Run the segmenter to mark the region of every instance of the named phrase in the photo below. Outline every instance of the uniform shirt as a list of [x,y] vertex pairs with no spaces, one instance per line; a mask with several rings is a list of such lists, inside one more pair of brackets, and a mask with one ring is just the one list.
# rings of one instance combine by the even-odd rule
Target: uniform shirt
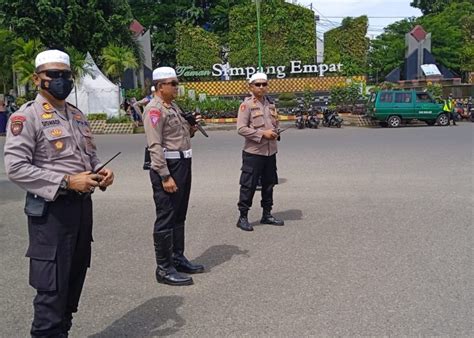
[[95,143],[86,118],[82,112],[72,105],[66,104],[66,114],[59,113],[42,95],[38,94],[35,100],[25,104],[9,118],[4,152],[4,157],[6,172],[10,180],[29,192],[40,196],[51,202],[56,198],[61,180],[67,174],[71,175],[86,171],[90,171],[100,166],[100,161],[97,156]]
[[145,108],[144,115],[144,127],[147,139],[148,147],[151,157],[151,168],[156,171],[161,176],[165,176],[170,174],[164,154],[164,149],[171,151],[182,151],[191,149],[190,135],[190,126],[186,120],[182,117],[180,108],[174,103],[170,105],[166,104],[160,97],[154,97]]
[[270,140],[263,138],[263,131],[270,129],[277,131],[279,123],[275,105],[271,103],[265,96],[263,104],[253,96],[246,98],[240,106],[237,119],[237,128],[239,135],[244,136],[245,140],[244,149],[245,152],[258,155],[271,156],[277,152],[277,140]]

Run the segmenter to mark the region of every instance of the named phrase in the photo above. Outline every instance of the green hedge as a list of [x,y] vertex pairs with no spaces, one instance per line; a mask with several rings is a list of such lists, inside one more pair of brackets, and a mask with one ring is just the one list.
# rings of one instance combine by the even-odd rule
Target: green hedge
[[105,113],[90,113],[92,114],[88,114],[87,117],[88,121],[103,120],[107,120],[107,114]]
[[369,44],[369,40],[366,36],[368,27],[368,20],[367,16],[362,16],[357,18],[345,18],[342,22],[340,27],[330,30],[324,34],[325,49],[324,50],[324,59],[326,64],[335,63],[343,63],[342,71],[343,75],[349,76],[365,74],[367,69],[367,59]]
[[181,98],[177,100],[178,104],[183,111],[190,111],[194,112],[198,107],[200,111],[203,118],[229,118],[236,117],[241,101],[239,100],[223,99],[212,97],[208,97],[207,99],[201,102],[189,99],[190,98]]
[[[268,3],[261,3],[261,26],[262,48],[262,66],[268,66],[289,65],[290,60],[300,60],[304,63],[314,63],[316,51],[315,46],[315,36],[314,15],[312,11],[303,7],[286,3],[282,1],[273,1]],[[257,66],[258,62],[256,15],[256,5],[249,0],[249,4],[234,6],[229,15],[229,25],[230,63],[232,67]]]
[[176,25],[176,38],[177,62],[179,66],[190,66],[194,67],[194,70],[208,70],[212,69],[212,65],[216,63],[220,63],[219,54],[219,38],[215,34],[208,32],[201,28],[188,25],[178,22]]

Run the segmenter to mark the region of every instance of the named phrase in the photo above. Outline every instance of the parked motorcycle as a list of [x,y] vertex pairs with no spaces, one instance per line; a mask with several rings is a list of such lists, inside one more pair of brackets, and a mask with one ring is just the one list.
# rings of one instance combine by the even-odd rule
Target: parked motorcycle
[[471,122],[474,122],[474,107],[472,108],[470,108],[470,118]]
[[304,129],[306,125],[305,121],[305,117],[302,110],[300,106],[299,107],[295,107],[293,110],[293,112],[295,115],[296,116],[295,125],[297,129]]
[[309,113],[308,111],[308,116],[305,122],[306,122],[306,127],[314,129],[317,129],[320,123],[320,121],[317,115],[318,112],[315,110],[313,106],[310,106]]
[[329,109],[326,109],[323,113],[323,126],[327,127],[331,127],[334,126],[338,128],[341,128],[343,120],[339,115],[338,113]]

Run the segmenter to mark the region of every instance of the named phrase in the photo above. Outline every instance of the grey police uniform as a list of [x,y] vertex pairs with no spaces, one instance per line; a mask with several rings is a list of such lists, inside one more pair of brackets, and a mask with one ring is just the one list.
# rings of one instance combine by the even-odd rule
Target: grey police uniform
[[[168,105],[160,97],[154,97],[145,108],[144,115],[144,126],[151,158],[151,167],[150,174],[156,211],[156,219],[154,225],[154,233],[155,251],[158,265],[157,274],[158,281],[162,281],[159,274],[166,276],[170,267],[175,266],[179,271],[193,273],[195,269],[201,272],[202,266],[197,267],[190,264],[184,256],[185,244],[185,224],[191,188],[191,174],[192,152],[190,139],[195,134],[190,132],[191,127],[181,114],[180,108],[174,103]],[[168,193],[163,189],[162,181],[166,176],[171,176],[179,189],[174,193]]]
[[278,182],[276,162],[277,144],[277,140],[270,140],[263,138],[263,131],[270,129],[277,131],[279,125],[278,116],[275,105],[265,97],[263,103],[258,100],[252,95],[244,100],[240,107],[237,120],[237,129],[239,134],[245,138],[245,142],[242,154],[242,164],[240,180],[240,193],[238,207],[241,213],[246,215],[252,204],[253,198],[259,178],[261,177],[262,187],[261,195],[262,193],[261,205],[264,210],[270,212],[273,205],[273,188]]
[[27,204],[25,208],[28,218],[29,244],[26,256],[30,258],[30,285],[38,291],[34,301],[34,317],[30,334],[35,337],[67,335],[72,323],[72,314],[76,313],[87,269],[90,265],[92,233],[92,203],[90,194],[81,194],[60,189],[60,182],[66,174],[72,175],[97,168],[101,165],[96,153],[96,147],[86,117],[74,106],[67,104],[64,113],[60,113],[39,93],[35,100],[24,105],[9,118],[4,153],[5,168],[9,179],[27,191]]

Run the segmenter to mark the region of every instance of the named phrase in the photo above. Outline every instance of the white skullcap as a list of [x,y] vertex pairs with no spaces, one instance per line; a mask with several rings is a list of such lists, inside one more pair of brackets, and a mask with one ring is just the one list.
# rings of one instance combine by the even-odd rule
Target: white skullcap
[[249,83],[252,83],[257,80],[263,80],[267,81],[268,79],[266,74],[264,73],[259,72],[252,75],[249,80]]
[[48,63],[62,63],[67,65],[70,66],[70,60],[69,55],[61,51],[57,50],[48,50],[46,51],[41,52],[36,56],[35,63],[35,67],[37,68],[42,65]]
[[175,78],[177,77],[176,73],[174,69],[170,67],[158,67],[160,68],[156,68],[153,72],[153,80],[161,80],[169,78]]
[[156,90],[154,86],[151,86],[151,92],[155,92],[155,90]]

